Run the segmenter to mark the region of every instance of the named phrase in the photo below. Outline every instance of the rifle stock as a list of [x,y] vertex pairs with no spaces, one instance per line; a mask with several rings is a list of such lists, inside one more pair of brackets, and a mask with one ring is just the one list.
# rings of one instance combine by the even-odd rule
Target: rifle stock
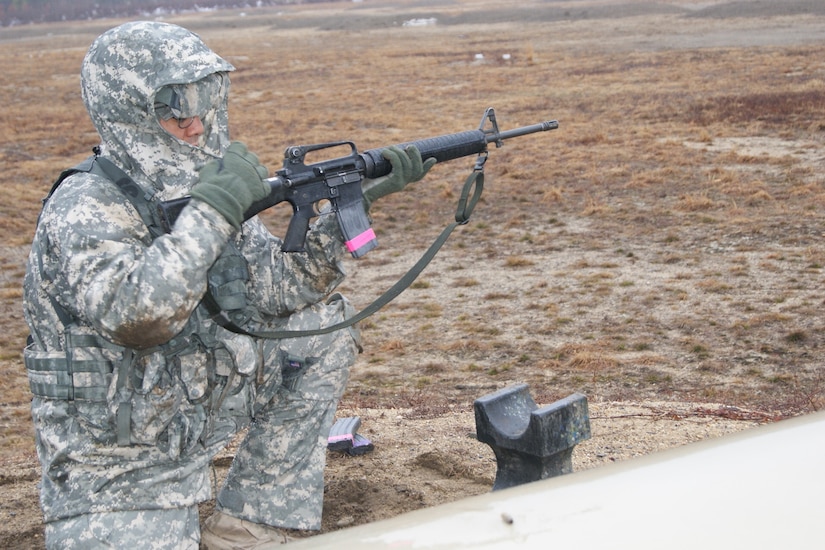
[[[361,187],[362,179],[373,179],[389,174],[393,167],[382,155],[383,147],[358,153],[353,142],[342,141],[306,146],[291,146],[286,149],[283,168],[277,171],[275,176],[266,180],[270,187],[270,195],[252,204],[245,212],[245,221],[280,202],[289,202],[294,210],[282,247],[285,252],[302,251],[310,220],[317,215],[316,206],[319,201],[329,201],[338,219],[348,247],[354,257],[360,257],[377,245],[364,208]],[[537,132],[548,131],[558,128],[558,122],[553,120],[501,132],[498,127],[494,110],[488,107],[478,129],[397,144],[402,149],[410,145],[417,146],[423,159],[434,158],[440,163],[468,156],[486,153],[490,142],[501,148],[504,140]],[[163,227],[168,232],[191,198],[187,196],[161,203],[158,208]],[[348,145],[351,150],[349,155],[308,165],[304,163],[307,152]]]

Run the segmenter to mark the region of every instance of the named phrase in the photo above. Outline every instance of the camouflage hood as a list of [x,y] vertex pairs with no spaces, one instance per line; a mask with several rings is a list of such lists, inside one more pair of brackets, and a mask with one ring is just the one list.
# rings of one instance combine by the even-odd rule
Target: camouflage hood
[[[229,81],[228,74],[234,67],[209,49],[198,36],[176,25],[156,22],[131,22],[107,31],[94,41],[84,59],[81,71],[81,87],[83,99],[92,121],[101,139],[102,154],[114,161],[147,190],[157,189],[162,200],[186,193],[197,180],[197,171],[207,160],[222,155],[229,142],[227,108]],[[170,88],[177,90],[176,116],[200,116],[205,129],[198,145],[194,146],[176,138],[162,128],[155,107],[158,94],[167,95]]]

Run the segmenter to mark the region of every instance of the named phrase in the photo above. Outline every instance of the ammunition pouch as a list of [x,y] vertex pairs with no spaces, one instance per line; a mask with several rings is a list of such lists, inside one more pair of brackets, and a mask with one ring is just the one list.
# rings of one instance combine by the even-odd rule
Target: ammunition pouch
[[229,319],[237,325],[244,325],[253,315],[253,308],[248,307],[246,288],[249,278],[249,271],[246,259],[240,252],[234,242],[230,241],[220,256],[209,270],[207,274],[209,293],[220,310],[226,313]]
[[40,351],[35,349],[33,343],[24,348],[24,362],[27,372],[31,391],[35,396],[52,399],[77,400],[96,402],[106,402],[109,388],[113,375],[114,365],[123,349],[97,336],[89,334],[76,334],[66,331],[66,351]]

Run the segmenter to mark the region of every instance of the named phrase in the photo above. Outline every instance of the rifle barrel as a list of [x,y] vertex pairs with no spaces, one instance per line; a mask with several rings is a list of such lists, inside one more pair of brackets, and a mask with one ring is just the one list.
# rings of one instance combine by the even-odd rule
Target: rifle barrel
[[529,134],[542,131],[547,131],[557,129],[559,125],[558,120],[552,120],[539,123],[506,131],[500,132],[496,134],[492,134],[487,137],[487,142],[490,143],[495,141],[504,140]]
[[[419,150],[423,159],[436,158],[439,163],[485,152],[489,143],[494,142],[498,145],[504,140],[537,132],[558,129],[558,121],[554,120],[535,124],[502,132],[486,132],[480,129],[461,132],[398,144],[402,149],[409,145],[415,145]],[[375,178],[391,173],[391,164],[382,157],[381,152],[384,148],[379,148],[366,151],[360,155],[364,162],[366,178]]]

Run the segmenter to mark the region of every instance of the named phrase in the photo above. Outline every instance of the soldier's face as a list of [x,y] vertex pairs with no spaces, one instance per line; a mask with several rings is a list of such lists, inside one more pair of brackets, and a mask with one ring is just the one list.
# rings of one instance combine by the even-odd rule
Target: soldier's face
[[200,118],[196,116],[184,119],[170,118],[165,120],[161,119],[159,121],[162,127],[168,132],[179,139],[195,146],[199,145],[199,139],[204,131],[204,127]]

